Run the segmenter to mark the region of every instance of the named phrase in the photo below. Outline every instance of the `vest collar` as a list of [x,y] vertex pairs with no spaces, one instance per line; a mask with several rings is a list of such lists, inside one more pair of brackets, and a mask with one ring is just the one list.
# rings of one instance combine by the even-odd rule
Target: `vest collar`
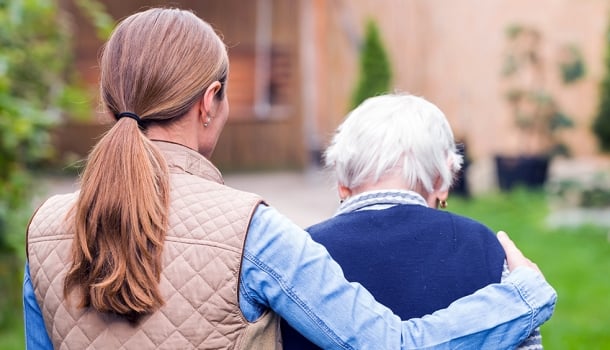
[[217,183],[224,184],[224,181],[220,172],[209,160],[197,152],[185,146],[175,143],[165,141],[153,140],[153,142],[161,151],[165,157],[171,173],[177,170],[191,174]]

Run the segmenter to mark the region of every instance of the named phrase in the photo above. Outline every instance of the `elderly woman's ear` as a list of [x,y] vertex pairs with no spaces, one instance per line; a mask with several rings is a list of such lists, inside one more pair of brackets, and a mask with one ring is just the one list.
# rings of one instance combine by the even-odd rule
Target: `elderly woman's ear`
[[341,203],[352,195],[352,190],[347,187],[340,184],[338,184],[338,193],[340,200]]
[[[428,204],[430,207],[437,208],[445,209],[447,206],[447,201],[449,194],[449,188],[451,185],[451,183],[447,184],[440,175],[438,176],[434,183],[434,192],[429,195],[427,199]],[[454,157],[448,157],[447,162],[447,166],[454,177],[455,173],[460,170],[460,165],[456,161]]]
[[438,198],[435,205],[437,205],[434,207],[443,209],[447,208],[448,202],[447,204],[448,194],[450,192],[446,191],[444,191],[439,193],[437,198]]
[[429,207],[434,208],[440,208],[444,209],[447,205],[447,201],[449,194],[449,190],[442,190],[443,186],[443,180],[441,176],[438,176],[434,183],[434,191],[430,192],[426,197],[426,201]]

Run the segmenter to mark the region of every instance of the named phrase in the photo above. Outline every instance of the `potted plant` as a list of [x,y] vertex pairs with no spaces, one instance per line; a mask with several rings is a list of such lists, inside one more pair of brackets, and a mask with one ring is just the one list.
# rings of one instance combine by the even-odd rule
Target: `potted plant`
[[[518,144],[520,148],[518,154],[513,156],[499,155],[495,157],[500,190],[509,190],[519,184],[531,187],[540,187],[546,182],[550,160],[556,155],[569,155],[568,149],[558,137],[558,130],[573,126],[573,122],[561,109],[559,105],[545,85],[545,62],[540,52],[541,46],[541,34],[534,28],[517,25],[513,25],[507,29],[508,49],[505,59],[503,74],[507,83],[505,96],[518,131]],[[564,83],[570,83],[580,78],[584,73],[584,67],[580,56],[574,47],[564,48],[562,59],[559,66]]]

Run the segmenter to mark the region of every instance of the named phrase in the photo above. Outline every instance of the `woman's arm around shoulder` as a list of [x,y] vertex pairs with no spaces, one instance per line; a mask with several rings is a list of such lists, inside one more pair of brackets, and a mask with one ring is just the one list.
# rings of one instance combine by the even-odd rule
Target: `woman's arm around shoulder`
[[308,234],[270,207],[260,205],[253,216],[246,240],[242,264],[240,291],[240,307],[248,320],[253,321],[267,309],[272,309],[289,322],[292,326],[319,346],[326,349],[446,349],[464,346],[481,349],[511,348],[525,339],[533,329],[551,317],[557,295],[540,273],[531,268],[523,267],[517,269],[501,284],[493,284],[453,303],[449,307],[422,318],[402,321],[388,309],[375,301],[371,294],[359,284],[346,282],[340,267],[330,257],[325,248],[311,240]]

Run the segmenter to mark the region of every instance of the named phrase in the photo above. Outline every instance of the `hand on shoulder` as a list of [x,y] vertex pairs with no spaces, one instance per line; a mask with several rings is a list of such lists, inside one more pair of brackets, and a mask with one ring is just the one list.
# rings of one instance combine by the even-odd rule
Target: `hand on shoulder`
[[528,267],[535,270],[542,275],[541,271],[536,264],[522,254],[522,253],[504,231],[500,231],[497,233],[497,237],[505,251],[509,269],[511,271],[513,271],[519,267]]

